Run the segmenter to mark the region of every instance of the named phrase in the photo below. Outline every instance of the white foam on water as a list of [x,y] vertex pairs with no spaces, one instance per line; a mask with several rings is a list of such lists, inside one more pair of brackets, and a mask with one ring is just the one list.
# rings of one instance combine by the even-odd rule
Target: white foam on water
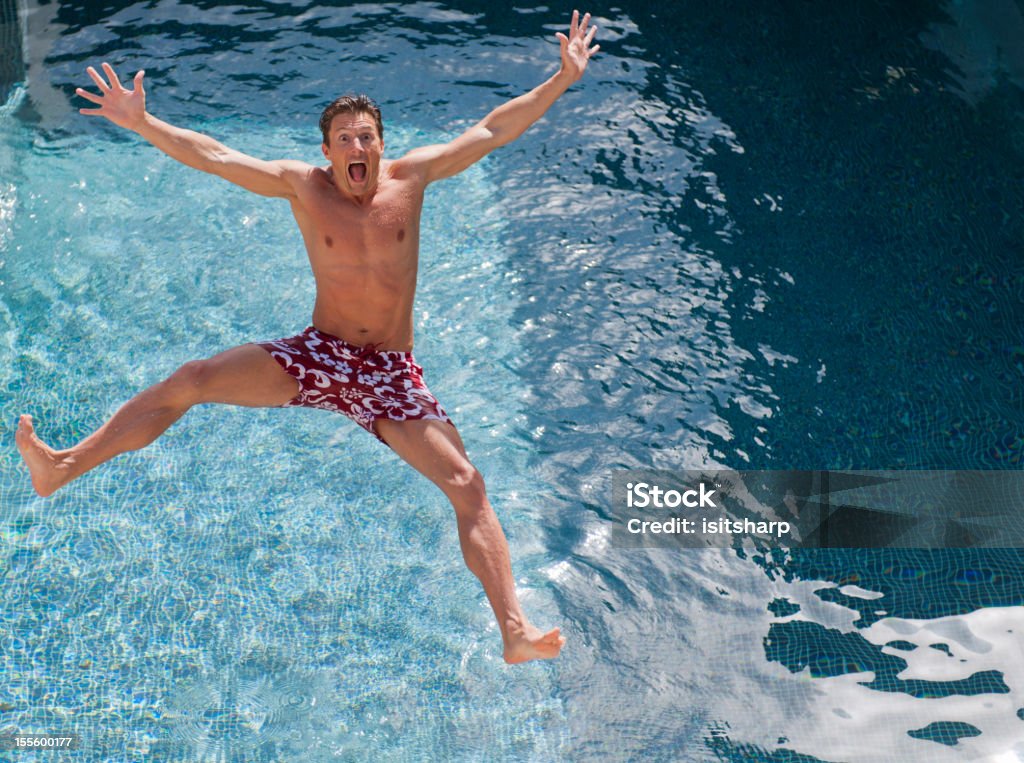
[[[907,668],[898,675],[899,679],[937,682],[962,680],[982,671],[998,670],[1010,691],[1004,694],[984,693],[972,696],[921,698],[898,692],[882,692],[861,685],[873,681],[874,672],[810,678],[806,686],[814,701],[802,706],[804,712],[786,720],[784,748],[830,760],[869,763],[882,759],[941,763],[971,760],[1024,760],[1024,722],[1015,715],[1024,704],[1024,607],[997,607],[980,609],[964,615],[925,620],[885,618],[864,629],[843,628],[843,632],[854,632],[907,662]],[[962,738],[955,747],[910,737],[907,733],[940,721],[970,723],[982,732],[979,736]],[[918,648],[908,651],[883,646],[896,639],[913,643]],[[948,645],[951,655],[931,646],[940,643]],[[803,611],[791,619],[808,619]],[[815,587],[808,580],[800,588]],[[834,603],[827,608],[846,609]],[[788,597],[797,600],[793,589]]]

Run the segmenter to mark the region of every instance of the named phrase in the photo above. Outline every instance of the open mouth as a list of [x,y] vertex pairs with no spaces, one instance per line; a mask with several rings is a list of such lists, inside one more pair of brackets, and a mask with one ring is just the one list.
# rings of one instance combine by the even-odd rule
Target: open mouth
[[353,162],[348,167],[348,172],[350,179],[357,183],[362,182],[366,179],[367,171],[367,165],[362,162]]

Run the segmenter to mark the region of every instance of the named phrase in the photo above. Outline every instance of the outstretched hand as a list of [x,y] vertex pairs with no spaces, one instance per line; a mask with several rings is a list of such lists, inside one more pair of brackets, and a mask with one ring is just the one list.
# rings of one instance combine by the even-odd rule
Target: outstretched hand
[[583,16],[582,23],[579,22],[579,11],[574,9],[568,37],[561,32],[556,33],[561,45],[561,52],[562,70],[572,74],[575,82],[582,76],[590,57],[599,50],[600,46],[596,45],[591,48],[590,45],[593,40],[597,30],[596,26],[587,29],[591,17],[588,12]]
[[104,62],[102,68],[108,79],[109,83],[91,66],[86,71],[100,89],[100,96],[80,88],[75,89],[76,94],[98,105],[95,109],[79,109],[81,114],[105,117],[119,126],[129,129],[135,129],[145,117],[145,92],[143,86],[144,71],[140,70],[134,77],[133,89],[129,90],[123,87],[113,67]]

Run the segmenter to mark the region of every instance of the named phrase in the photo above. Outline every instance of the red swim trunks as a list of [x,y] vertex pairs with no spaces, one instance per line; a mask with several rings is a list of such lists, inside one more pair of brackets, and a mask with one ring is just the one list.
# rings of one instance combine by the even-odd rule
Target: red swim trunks
[[377,351],[373,345],[357,346],[310,326],[297,336],[257,344],[269,352],[285,371],[297,379],[300,385],[300,393],[283,406],[314,407],[343,413],[383,442],[374,427],[375,421],[382,418],[399,421],[412,420],[438,420],[451,423],[450,418],[424,383],[422,376],[423,369],[415,363],[412,353],[392,350]]

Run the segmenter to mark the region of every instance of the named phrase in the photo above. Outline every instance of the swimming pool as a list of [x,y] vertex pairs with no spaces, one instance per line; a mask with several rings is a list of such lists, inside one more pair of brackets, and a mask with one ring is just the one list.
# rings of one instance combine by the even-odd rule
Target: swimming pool
[[563,9],[525,6],[502,13],[484,3],[327,6],[292,3],[188,4],[164,2],[30,5],[27,82],[0,120],[0,341],[5,439],[0,480],[0,729],[79,732],[78,760],[1012,760],[1024,754],[1019,644],[1024,579],[1019,551],[816,551],[757,561],[728,552],[628,552],[608,547],[605,490],[613,468],[1020,468],[1024,447],[1021,69],[1011,42],[1024,24],[1015,5],[968,3],[824,10],[784,4],[697,6],[626,3],[600,13],[602,55],[532,131],[458,178],[434,186],[424,216],[416,349],[431,386],[455,418],[506,527],[526,606],[539,623],[561,624],[571,642],[556,664],[505,667],[486,603],[463,565],[447,501],[354,427],[320,411],[197,408],[151,448],[121,457],[49,499],[37,499],[19,465],[9,426],[29,411],[46,437],[64,444],[84,436],[131,394],[190,359],[306,326],[313,282],[286,207],[192,172],[69,105],[86,65],[104,58],[130,72],[145,67],[151,111],[259,156],[318,159],[318,112],[338,91],[367,90],[383,105],[388,153],[453,136],[502,100],[529,89],[553,70]]

